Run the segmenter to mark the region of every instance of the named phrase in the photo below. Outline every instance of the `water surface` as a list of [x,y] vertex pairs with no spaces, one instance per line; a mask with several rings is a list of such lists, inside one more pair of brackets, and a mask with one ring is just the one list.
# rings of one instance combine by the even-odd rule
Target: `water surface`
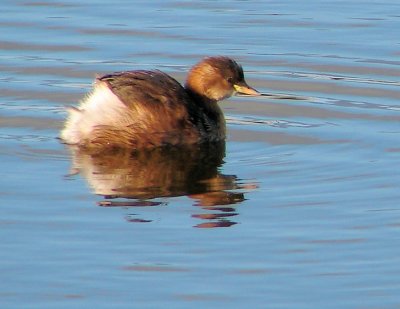
[[[400,5],[393,1],[315,1],[308,3],[293,1],[134,1],[6,1],[1,2],[0,33],[0,236],[0,304],[2,308],[69,308],[73,307],[124,308],[252,307],[257,308],[399,308],[400,174],[398,170],[400,159],[400,43],[397,30],[400,26]],[[227,118],[228,138],[226,144],[206,148],[161,150],[136,154],[116,153],[109,156],[89,156],[63,146],[57,138],[65,116],[64,105],[75,105],[89,91],[95,74],[130,69],[163,69],[183,83],[187,70],[204,55],[230,55],[243,65],[249,84],[269,95],[257,98],[236,97],[221,103]]]

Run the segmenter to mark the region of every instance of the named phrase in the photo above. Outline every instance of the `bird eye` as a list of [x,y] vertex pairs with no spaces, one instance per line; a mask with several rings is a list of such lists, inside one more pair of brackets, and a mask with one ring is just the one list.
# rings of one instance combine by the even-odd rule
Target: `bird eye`
[[227,80],[229,83],[233,83],[233,77],[228,77]]

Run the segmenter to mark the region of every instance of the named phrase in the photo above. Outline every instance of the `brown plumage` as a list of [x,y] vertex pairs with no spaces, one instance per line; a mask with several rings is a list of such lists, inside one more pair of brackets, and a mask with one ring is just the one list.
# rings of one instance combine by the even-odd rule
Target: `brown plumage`
[[217,102],[237,93],[252,95],[258,95],[258,92],[246,84],[241,66],[228,57],[207,57],[190,70],[184,88],[172,77],[160,71],[146,71],[142,70],[121,72],[105,75],[96,79],[94,90],[81,104],[78,108],[69,108],[70,113],[64,128],[61,133],[61,139],[66,143],[86,148],[127,147],[134,149],[167,145],[175,145],[199,143],[206,141],[217,141],[225,139],[225,121],[221,110]]

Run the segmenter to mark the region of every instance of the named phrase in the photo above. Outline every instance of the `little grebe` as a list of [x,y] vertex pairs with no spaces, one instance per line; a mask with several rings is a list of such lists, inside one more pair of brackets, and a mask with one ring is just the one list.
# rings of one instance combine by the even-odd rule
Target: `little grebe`
[[148,71],[142,70],[121,72],[105,75],[96,79],[93,91],[81,104],[78,108],[68,107],[69,116],[61,133],[61,138],[65,143],[85,148],[122,147],[129,147],[133,149],[167,145],[191,144],[207,141],[211,142],[223,140],[225,136],[225,122],[223,114],[217,102],[237,93],[251,95],[260,95],[257,91],[249,86],[245,81],[242,67],[229,57],[218,56],[205,58],[191,69],[184,88],[174,78],[160,71]]

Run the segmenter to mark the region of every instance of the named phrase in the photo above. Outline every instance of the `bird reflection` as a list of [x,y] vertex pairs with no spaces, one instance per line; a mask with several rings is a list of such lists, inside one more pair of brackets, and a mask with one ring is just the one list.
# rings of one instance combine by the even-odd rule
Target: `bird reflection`
[[[181,196],[187,196],[194,200],[193,204],[206,212],[192,215],[192,217],[205,221],[195,226],[200,228],[227,227],[237,223],[231,220],[237,215],[234,205],[240,203],[245,199],[241,189],[248,189],[255,185],[239,185],[236,175],[223,175],[218,169],[223,165],[225,153],[225,142],[198,145],[172,146],[130,151],[123,149],[113,149],[108,152],[95,153],[71,147],[72,158],[73,162],[72,174],[81,173],[95,193],[105,198],[97,204],[104,207],[146,207],[167,205],[167,200],[160,202],[153,199]],[[125,219],[130,222],[151,222],[151,220],[137,218],[133,215],[129,215]]]

